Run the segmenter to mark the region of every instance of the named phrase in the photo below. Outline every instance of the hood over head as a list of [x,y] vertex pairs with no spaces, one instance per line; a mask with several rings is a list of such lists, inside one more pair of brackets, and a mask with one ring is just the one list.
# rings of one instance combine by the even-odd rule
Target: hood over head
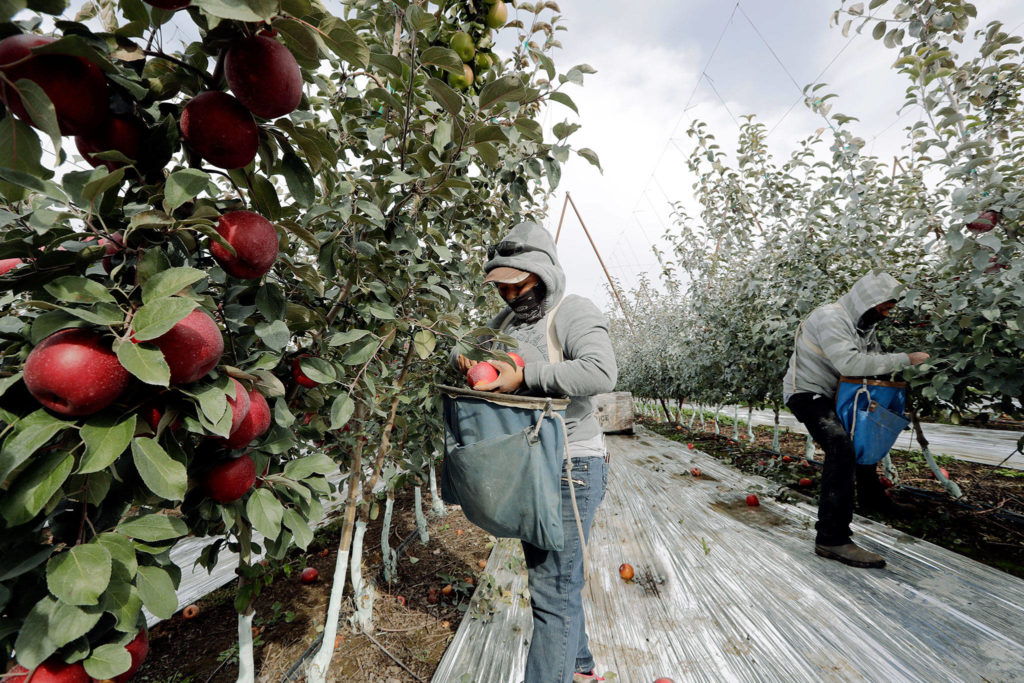
[[489,259],[483,267],[488,274],[498,268],[510,268],[538,275],[546,288],[546,294],[543,306],[545,311],[550,310],[554,303],[561,299],[565,290],[565,276],[557,256],[557,248],[550,233],[537,223],[525,222],[517,225],[496,244],[488,249]]
[[857,324],[865,313],[879,304],[889,301],[895,301],[901,297],[904,288],[902,284],[889,274],[880,272],[876,273],[872,272],[861,277],[851,288],[847,293],[840,297],[839,302],[850,316],[853,322]]

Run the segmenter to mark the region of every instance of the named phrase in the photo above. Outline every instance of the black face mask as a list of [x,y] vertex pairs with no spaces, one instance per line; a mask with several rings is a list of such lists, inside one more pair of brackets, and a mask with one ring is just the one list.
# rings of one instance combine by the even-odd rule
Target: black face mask
[[541,319],[543,315],[543,305],[546,294],[546,289],[543,283],[539,283],[519,296],[507,302],[514,312],[516,320],[528,323],[534,323]]
[[867,331],[887,318],[874,308],[870,308],[864,313],[859,320],[857,326],[862,331]]

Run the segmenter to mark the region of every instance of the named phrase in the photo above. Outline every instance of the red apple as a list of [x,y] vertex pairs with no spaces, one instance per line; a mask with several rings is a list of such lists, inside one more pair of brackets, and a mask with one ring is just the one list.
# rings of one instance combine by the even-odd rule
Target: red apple
[[112,172],[118,168],[125,166],[125,162],[97,159],[92,155],[108,151],[118,151],[129,159],[138,161],[143,137],[146,132],[145,124],[138,117],[121,115],[111,115],[102,125],[90,133],[76,136],[75,141],[78,151],[93,168],[104,164]]
[[114,683],[126,683],[141,667],[149,651],[149,646],[148,635],[144,627],[131,642],[125,646],[131,657],[131,665],[129,669],[113,679]]
[[224,342],[219,328],[210,315],[200,308],[196,308],[167,332],[159,337],[149,341],[160,349],[170,368],[170,383],[175,384],[186,384],[194,382],[208,374],[219,362],[224,350]]
[[218,221],[217,232],[236,250],[234,255],[217,242],[210,242],[210,252],[225,271],[232,276],[244,279],[254,279],[259,278],[271,269],[277,257],[278,251],[278,236],[272,224],[259,214],[243,210],[224,213]]
[[227,460],[220,463],[207,472],[203,479],[203,484],[208,496],[219,503],[223,504],[232,502],[240,498],[252,488],[256,479],[256,469],[255,464],[251,457],[246,454],[240,457]]
[[[31,683],[90,683],[91,679],[86,672],[81,662],[70,664],[65,663],[56,658],[51,658],[38,666],[31,677]],[[11,669],[3,679],[4,683],[26,683],[29,679],[28,675],[31,671],[19,665]]]
[[694,449],[694,445],[693,443],[689,443],[688,442],[687,447],[689,450],[693,450]]
[[982,271],[986,274],[991,274],[1010,267],[1006,264],[999,263],[997,255],[992,255],[989,262],[991,264]]
[[654,683],[674,683],[671,679],[663,677],[662,677],[655,680]]
[[[150,403],[140,408],[140,413],[145,421],[150,427],[154,435],[164,414],[162,407],[155,403]],[[182,427],[182,423],[180,419],[174,419],[169,426],[172,431],[176,431]]]
[[225,442],[226,447],[233,449],[242,448],[246,446],[269,429],[271,422],[271,414],[269,406],[264,396],[253,388],[247,393],[250,400],[250,408],[237,429],[233,431]]
[[128,385],[130,377],[111,349],[111,344],[97,332],[83,329],[65,329],[48,336],[29,353],[24,366],[24,382],[30,393],[47,408],[62,415],[81,416],[92,414],[112,404]]
[[623,580],[628,581],[632,580],[634,576],[634,570],[632,566],[627,563],[622,563],[619,568],[619,572],[620,576]]
[[[0,69],[8,81],[15,83],[20,79],[27,79],[39,86],[53,103],[61,135],[76,135],[89,134],[101,126],[108,117],[108,100],[107,83],[102,71],[90,62],[82,58],[64,54],[32,54],[30,50],[55,42],[53,37],[22,33],[0,40]],[[19,117],[32,125],[36,125],[14,89],[0,82],[0,99]]]
[[808,460],[804,459],[800,461],[800,466],[806,468],[812,467],[811,466]]
[[[949,477],[948,471],[944,468],[940,467],[939,470],[942,476],[948,479]],[[935,475],[933,471],[930,475],[935,479]]]
[[123,234],[119,231],[111,235],[111,239],[101,238],[96,244],[104,246],[104,255],[101,261],[102,266],[107,274],[110,274],[116,266],[123,262],[123,255],[115,264],[114,259],[123,252],[125,247],[123,239]]
[[498,377],[498,372],[494,366],[485,361],[473,365],[467,373],[466,377],[468,386],[475,389],[478,385],[485,384],[495,381]]
[[144,0],[153,7],[170,11],[175,11],[187,7],[191,4],[191,0]]
[[22,264],[23,260],[19,258],[9,258],[7,259],[0,259],[0,275],[3,275]]
[[250,410],[251,404],[251,400],[249,394],[241,383],[232,378],[235,391],[234,398],[227,398],[228,404],[232,412],[232,421],[229,436],[239,429]]
[[301,358],[306,358],[310,357],[309,354],[303,354],[293,360],[292,367],[292,372],[294,380],[301,386],[308,388],[312,388],[318,386],[317,382],[311,379],[302,372],[300,361]]
[[979,214],[979,216],[964,226],[969,230],[977,234],[985,233],[991,231],[1000,222],[1000,214],[992,210],[986,210]]
[[893,487],[893,482],[887,477],[883,476],[879,476],[879,481],[883,488],[884,489],[889,489]]
[[759,506],[759,497],[755,494],[748,494],[746,497],[746,504],[749,506]]
[[213,165],[228,169],[243,168],[254,159],[258,150],[259,130],[250,112],[229,94],[218,91],[205,91],[191,99],[185,106],[181,114],[180,125],[184,140],[198,155]]
[[690,470],[691,475],[698,478],[702,476],[702,471],[699,467],[695,467]]
[[186,620],[190,620],[194,618],[198,615],[200,611],[198,606],[194,604],[189,604],[182,612],[182,617]]
[[509,352],[508,355],[514,360],[515,364],[519,367],[525,367],[525,363],[523,359],[517,353],[513,352]]
[[791,456],[785,455],[783,456],[782,457],[782,461],[786,463],[790,463],[792,460]]
[[232,92],[251,113],[264,118],[274,118],[285,115],[296,109],[301,98],[303,81],[298,63],[286,46],[272,37],[264,35],[256,35],[237,40],[229,49],[226,55],[224,66],[225,77]]
[[317,569],[313,567],[307,567],[300,573],[300,581],[305,584],[309,584],[314,582],[318,579],[319,573]]
[[799,481],[799,486],[803,487],[807,487],[811,486],[812,482],[810,478],[801,478]]

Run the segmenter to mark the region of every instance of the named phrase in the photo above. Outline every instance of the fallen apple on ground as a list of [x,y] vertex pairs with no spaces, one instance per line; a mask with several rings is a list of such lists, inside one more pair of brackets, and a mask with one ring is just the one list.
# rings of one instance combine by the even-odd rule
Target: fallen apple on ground
[[749,506],[759,506],[759,497],[755,494],[748,494],[746,497],[746,504]]
[[812,482],[810,478],[801,478],[799,481],[799,486],[803,487],[807,487],[811,486]]
[[702,471],[699,467],[695,467],[690,470],[691,475],[698,478],[702,476]]
[[627,563],[622,563],[619,568],[619,572],[620,576],[623,580],[628,581],[632,580],[635,574],[633,567]]
[[305,584],[309,584],[314,582],[318,579],[319,573],[317,569],[313,567],[308,567],[303,569],[300,575],[300,581]]
[[182,613],[183,618],[187,620],[193,619],[198,615],[200,611],[198,606],[194,604],[191,604],[184,609]]

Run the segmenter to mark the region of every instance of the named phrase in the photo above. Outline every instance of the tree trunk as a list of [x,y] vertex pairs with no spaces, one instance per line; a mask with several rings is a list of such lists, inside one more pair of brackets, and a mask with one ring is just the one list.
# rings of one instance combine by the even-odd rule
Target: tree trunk
[[735,403],[734,407],[733,426],[733,441],[739,441],[739,428],[738,413],[739,405]]
[[964,497],[958,485],[943,474],[941,470],[930,451],[929,447],[929,443],[923,433],[917,412],[913,409],[911,416],[913,427],[918,443],[921,448],[926,461],[935,477],[940,483],[948,494],[955,499]]
[[417,529],[419,533],[420,542],[426,545],[429,541],[429,534],[427,528],[426,519],[422,507],[422,486],[416,486],[414,490],[415,506],[415,516]]
[[362,554],[367,524],[364,520],[356,521],[350,561],[355,612],[352,617],[352,623],[355,630],[362,633],[371,633],[373,629],[373,614],[372,610],[375,593],[372,583],[365,581],[362,575]]
[[440,517],[445,516],[447,512],[445,505],[439,493],[436,474],[435,459],[432,459],[429,466],[429,482],[432,501],[432,512],[435,516]]
[[385,582],[390,584],[393,580],[395,576],[397,568],[397,554],[390,546],[390,533],[394,504],[394,490],[389,488],[386,501],[384,516],[382,524],[381,541],[382,559],[383,573]]
[[778,407],[774,407],[773,411],[774,413],[774,425],[773,432],[772,449],[778,453],[780,446],[779,442],[780,422],[780,411]]

